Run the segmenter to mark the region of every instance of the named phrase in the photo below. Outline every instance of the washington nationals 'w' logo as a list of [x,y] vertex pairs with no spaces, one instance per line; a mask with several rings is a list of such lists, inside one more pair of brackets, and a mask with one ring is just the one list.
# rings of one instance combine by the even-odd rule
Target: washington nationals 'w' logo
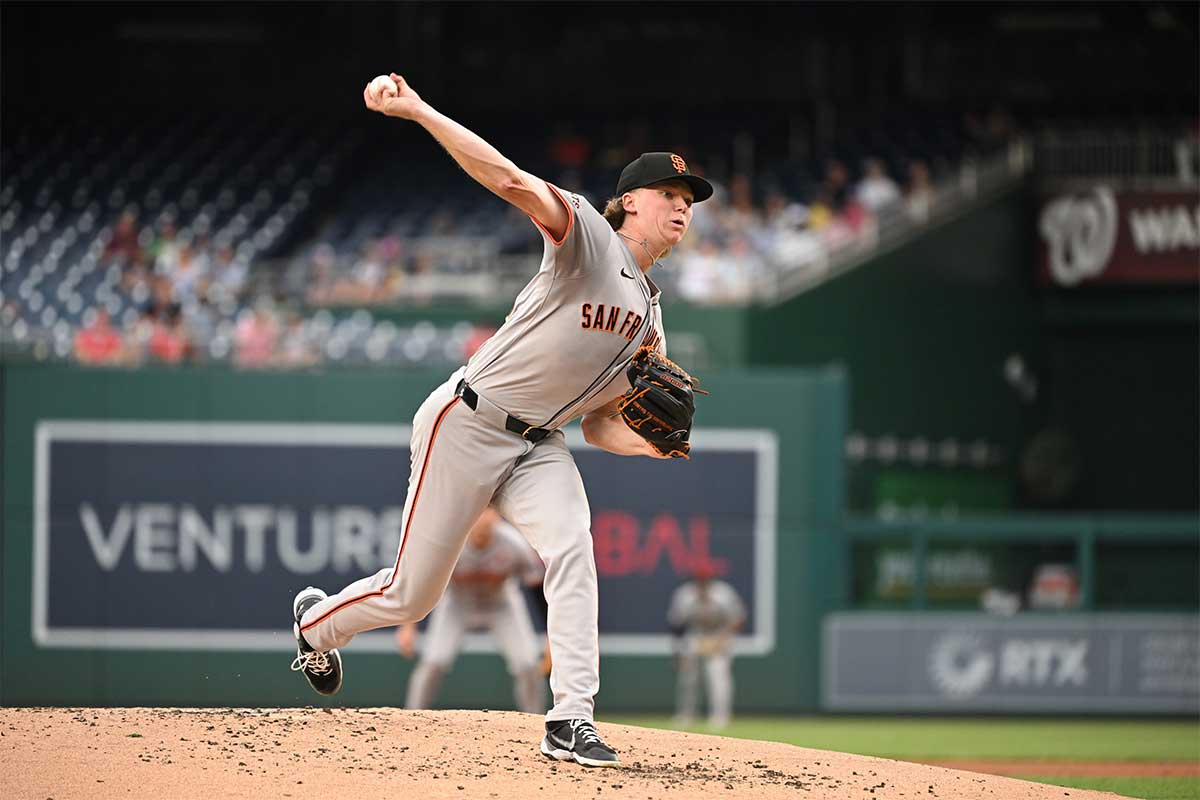
[[1114,194],[1108,186],[1097,185],[1090,195],[1080,197],[1072,195],[1061,196],[1046,205],[1040,215],[1039,230],[1047,246],[1049,272],[1058,284],[1069,287],[1102,274],[1110,262],[1118,235],[1118,209]]
[[687,172],[687,165],[683,158],[673,153],[670,158],[673,167],[681,174]]

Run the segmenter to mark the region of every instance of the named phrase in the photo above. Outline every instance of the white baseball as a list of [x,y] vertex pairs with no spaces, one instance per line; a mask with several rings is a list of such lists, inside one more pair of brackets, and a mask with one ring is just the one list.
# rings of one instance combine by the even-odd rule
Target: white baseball
[[397,87],[394,81],[388,75],[380,75],[372,80],[369,86],[369,91],[372,96],[380,100],[389,97],[395,97],[398,93]]

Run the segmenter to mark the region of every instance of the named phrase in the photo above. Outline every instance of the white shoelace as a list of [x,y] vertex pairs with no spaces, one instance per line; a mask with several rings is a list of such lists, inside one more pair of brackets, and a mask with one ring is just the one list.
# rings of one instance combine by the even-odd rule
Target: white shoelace
[[575,734],[576,738],[588,744],[597,744],[604,745],[592,723],[586,720],[573,720],[568,723]]
[[328,675],[333,671],[327,653],[314,651],[306,653],[299,653],[290,666],[292,671],[304,671],[316,675]]

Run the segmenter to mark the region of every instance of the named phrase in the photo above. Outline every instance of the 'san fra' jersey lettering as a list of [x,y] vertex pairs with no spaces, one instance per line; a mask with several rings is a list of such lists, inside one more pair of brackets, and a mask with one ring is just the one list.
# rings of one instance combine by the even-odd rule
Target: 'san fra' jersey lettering
[[586,199],[551,186],[552,191],[567,208],[570,220],[561,241],[557,241],[536,221],[544,240],[544,255],[538,272],[519,294],[504,325],[476,351],[468,363],[465,378],[474,389],[496,405],[529,424],[554,429],[576,417],[599,408],[629,390],[624,371],[636,350],[646,344],[665,351],[658,288],[643,274],[630,251],[599,212]]

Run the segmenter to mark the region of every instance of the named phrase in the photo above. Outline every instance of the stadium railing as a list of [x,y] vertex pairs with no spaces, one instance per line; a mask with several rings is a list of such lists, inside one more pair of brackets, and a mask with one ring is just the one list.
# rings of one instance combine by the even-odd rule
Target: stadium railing
[[1039,176],[1046,178],[1135,178],[1139,180],[1167,179],[1173,182],[1194,185],[1200,180],[1200,136],[1195,133],[1172,134],[1160,131],[1121,131],[1089,129],[1085,130],[1048,130],[1039,132],[1033,141],[1033,154]]
[[828,248],[823,261],[806,265],[808,269],[796,269],[799,265],[780,265],[765,276],[755,294],[763,302],[769,305],[780,304],[807,290],[855,268],[884,252],[896,248],[927,230],[957,217],[1019,184],[1029,172],[1033,162],[1030,142],[1022,137],[1013,140],[1004,152],[986,159],[965,161],[953,176],[934,185],[928,208],[919,215],[905,213],[903,207],[896,207],[892,213],[881,213],[857,235],[840,244]]

